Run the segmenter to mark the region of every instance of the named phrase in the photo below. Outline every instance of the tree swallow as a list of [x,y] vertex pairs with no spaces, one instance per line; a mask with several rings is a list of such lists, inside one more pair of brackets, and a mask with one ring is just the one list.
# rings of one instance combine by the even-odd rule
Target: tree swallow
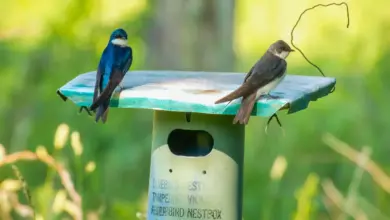
[[118,85],[120,89],[120,91],[124,88],[121,84],[122,80],[129,69],[132,63],[133,58],[132,55],[132,49],[127,43],[127,33],[122,29],[117,29],[113,31],[110,37],[108,44],[104,50],[99,63],[96,76],[96,81],[92,105],[90,106],[90,110],[94,112],[97,108],[96,117],[95,119],[97,123],[101,117],[103,124],[107,120],[107,116],[109,108],[110,100],[113,93]]
[[263,56],[262,56],[246,75],[243,83],[240,87],[226,96],[216,101],[215,104],[231,101],[238,98],[243,97],[240,108],[233,121],[233,125],[238,122],[241,124],[247,124],[249,120],[254,104],[261,97],[259,96],[267,95],[271,98],[277,98],[268,94],[269,92],[277,86],[284,78],[287,65],[285,60],[289,54],[289,53],[293,51],[287,43],[282,40],[278,40],[270,46]]

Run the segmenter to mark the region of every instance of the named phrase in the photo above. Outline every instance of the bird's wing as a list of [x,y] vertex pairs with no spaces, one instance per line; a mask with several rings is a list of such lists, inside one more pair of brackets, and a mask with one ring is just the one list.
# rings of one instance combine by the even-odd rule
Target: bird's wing
[[231,101],[242,96],[239,95],[243,93],[247,93],[250,91],[250,87],[246,84],[245,83],[247,80],[252,74],[253,70],[255,66],[254,65],[246,75],[244,79],[244,81],[242,85],[237,89],[230,93],[226,96],[216,101],[215,104],[217,104],[222,103],[227,101]]
[[132,64],[133,58],[132,54],[132,50],[131,47],[128,47],[128,51],[127,49],[126,52],[125,57],[127,57],[125,60],[124,65],[122,71],[124,75],[126,74]]
[[256,90],[252,87],[248,85],[250,84],[245,83],[242,85],[237,89],[230,93],[224,97],[216,101],[215,100],[215,104],[217,104],[233,100],[242,96],[244,95],[242,94],[249,94],[254,92]]
[[252,67],[248,73],[246,75],[244,79],[244,83],[243,81],[244,84],[247,80],[252,74],[253,70],[255,66],[252,66]]
[[104,69],[105,63],[105,62],[108,51],[107,47],[106,47],[103,52],[100,60],[99,63],[97,70],[96,77],[95,87],[94,92],[93,100],[94,102],[100,93],[101,91],[100,87],[101,89],[102,78],[105,73],[105,67]]
[[255,64],[253,72],[246,82],[252,85],[257,88],[261,88],[276,79],[282,76],[286,70],[287,66],[287,64],[285,60],[273,55],[267,55],[269,56],[264,56]]
[[132,53],[131,48],[128,48],[128,49],[122,58],[120,62],[115,64],[111,72],[109,81],[107,85],[101,93],[92,104],[90,108],[92,110],[96,109],[103,101],[109,99],[117,86],[118,86],[123,79],[126,73],[130,67],[132,63]]
[[243,96],[247,96],[253,93],[270,82],[279,77],[285,72],[287,66],[286,61],[275,56],[269,56],[264,55],[252,68],[250,72],[246,76],[243,84],[237,89],[230,93],[224,97],[216,101],[215,104],[223,103],[224,102],[233,100]]
[[122,72],[122,71],[117,68],[114,68],[111,73],[110,79],[107,85],[104,89],[92,104],[90,108],[90,110],[94,111],[101,103],[110,98],[115,89],[119,84],[122,80],[124,76]]
[[104,69],[103,69],[99,66],[97,70],[96,77],[95,89],[94,90],[93,101],[95,101],[98,96],[100,92],[100,85],[102,76],[104,73]]

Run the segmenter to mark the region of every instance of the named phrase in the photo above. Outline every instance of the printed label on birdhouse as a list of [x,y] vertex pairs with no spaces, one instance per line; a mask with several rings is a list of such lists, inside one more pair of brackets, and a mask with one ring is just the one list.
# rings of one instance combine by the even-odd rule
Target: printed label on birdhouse
[[[153,178],[152,181],[151,202],[150,215],[163,217],[161,216],[177,217],[181,219],[222,219],[222,210],[218,209],[202,208],[196,206],[204,205],[205,200],[201,194],[204,184],[199,181],[191,181],[186,185],[182,186],[169,181],[165,179],[159,179]],[[186,193],[179,193],[185,190],[188,192]],[[170,193],[166,192],[170,190]]]
[[162,146],[153,152],[151,172],[149,187],[148,220],[184,220],[197,219],[212,220],[216,219],[231,220],[236,220],[237,216],[238,178],[238,173],[237,164],[225,154],[219,151],[213,150],[207,157],[191,158],[176,156],[172,154],[167,146]]

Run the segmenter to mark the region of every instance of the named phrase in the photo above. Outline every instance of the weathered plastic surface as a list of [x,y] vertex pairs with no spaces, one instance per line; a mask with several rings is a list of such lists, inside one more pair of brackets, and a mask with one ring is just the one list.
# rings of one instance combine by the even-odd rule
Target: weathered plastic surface
[[[148,220],[214,219],[231,220],[242,219],[242,203],[244,148],[244,141],[245,125],[232,125],[233,116],[229,115],[192,114],[190,123],[186,121],[185,114],[165,111],[154,111],[152,151],[151,160],[148,198]],[[200,130],[208,132],[213,138],[213,148],[210,153],[205,156],[183,156],[173,154],[168,145],[168,136],[174,129],[192,130]],[[182,149],[188,149],[196,145],[196,149],[202,149],[206,145],[203,137],[197,137],[198,144],[183,144]],[[182,143],[179,136],[177,142]]]
[[[241,99],[234,100],[227,108],[225,103],[215,105],[214,102],[240,86],[246,74],[240,73],[208,72],[168,71],[129,71],[122,82],[125,88],[119,95],[115,93],[110,103],[110,107],[128,108],[157,109],[171,111],[234,115],[237,111],[240,105]],[[263,98],[258,101],[252,113],[254,115],[268,117],[281,109],[288,109],[288,113],[293,113],[304,109],[308,107],[310,101],[314,101],[324,96],[328,95],[332,88],[336,82],[335,78],[322,77],[318,76],[306,76],[292,75],[288,74],[278,86],[270,94],[281,97],[277,99],[269,99]],[[79,106],[91,106],[95,82],[95,71],[78,76],[60,88],[58,92]]]

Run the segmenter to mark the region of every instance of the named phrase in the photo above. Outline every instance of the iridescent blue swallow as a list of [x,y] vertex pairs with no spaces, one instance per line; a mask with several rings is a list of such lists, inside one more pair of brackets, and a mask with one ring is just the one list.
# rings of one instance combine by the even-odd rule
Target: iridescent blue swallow
[[107,119],[107,115],[109,110],[109,106],[111,97],[117,87],[119,87],[121,92],[123,88],[121,83],[125,75],[129,69],[131,65],[133,60],[131,47],[127,43],[127,33],[122,29],[116,29],[111,35],[108,44],[104,50],[99,63],[96,76],[96,81],[92,105],[90,106],[90,110],[94,112],[97,108],[95,121],[98,122],[101,117],[102,122],[105,123]]

